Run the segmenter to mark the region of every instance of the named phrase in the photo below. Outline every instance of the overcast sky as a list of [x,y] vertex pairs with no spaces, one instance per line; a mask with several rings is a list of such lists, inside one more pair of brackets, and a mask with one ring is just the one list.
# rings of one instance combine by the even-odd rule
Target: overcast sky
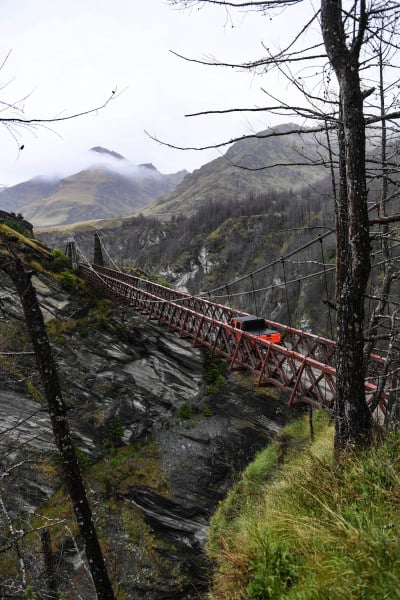
[[18,105],[29,119],[63,116],[101,105],[115,89],[117,98],[98,114],[51,126],[15,131],[16,140],[4,126],[0,130],[0,185],[12,185],[38,175],[69,174],[78,170],[84,163],[89,147],[99,145],[120,153],[135,164],[151,162],[164,174],[185,168],[191,171],[219,155],[215,152],[183,152],[163,147],[147,137],[144,130],[168,142],[180,145],[202,145],[261,130],[278,122],[269,115],[254,117],[245,115],[184,118],[186,113],[202,110],[262,105],[267,102],[260,86],[276,87],[277,82],[234,70],[206,67],[183,61],[169,51],[174,50],[189,57],[202,58],[211,55],[225,61],[242,61],[263,56],[262,41],[272,48],[279,45],[281,37],[274,22],[258,14],[236,13],[233,22],[222,8],[210,7],[206,9],[185,11],[174,9],[164,0],[5,0],[0,1],[1,40],[0,45],[2,59],[12,51],[1,71],[1,102],[13,103],[25,98]]

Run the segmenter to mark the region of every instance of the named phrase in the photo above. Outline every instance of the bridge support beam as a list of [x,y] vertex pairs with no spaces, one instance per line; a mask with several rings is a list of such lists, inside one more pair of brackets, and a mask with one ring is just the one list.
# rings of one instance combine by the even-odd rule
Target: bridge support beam
[[94,256],[93,263],[96,265],[100,266],[104,266],[104,261],[101,244],[99,234],[96,232],[94,235]]
[[67,242],[66,247],[65,254],[68,260],[70,268],[74,270],[78,270],[78,260],[75,240],[74,238],[74,234],[68,234]]

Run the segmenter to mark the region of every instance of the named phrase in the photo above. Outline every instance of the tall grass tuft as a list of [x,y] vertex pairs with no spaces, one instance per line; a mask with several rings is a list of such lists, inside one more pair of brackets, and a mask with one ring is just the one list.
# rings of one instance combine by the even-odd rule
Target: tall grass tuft
[[207,552],[216,566],[210,596],[214,600],[264,600],[271,599],[300,600],[361,600],[400,599],[400,434],[392,433],[380,444],[370,450],[348,456],[338,464],[333,458],[333,432],[324,414],[317,413],[315,420],[315,439],[311,441],[306,420],[300,420],[282,431],[274,443],[259,454],[221,505],[212,520]]

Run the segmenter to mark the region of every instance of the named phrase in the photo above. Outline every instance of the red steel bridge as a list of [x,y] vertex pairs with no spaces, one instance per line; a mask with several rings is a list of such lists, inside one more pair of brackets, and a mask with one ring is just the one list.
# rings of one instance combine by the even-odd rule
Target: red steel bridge
[[[266,320],[266,327],[279,331],[281,335],[281,344],[270,343],[245,332],[239,332],[227,323],[233,316],[245,316],[245,313],[200,297],[195,297],[135,276],[105,267],[79,264],[79,274],[93,285],[101,289],[119,302],[130,306],[148,317],[168,327],[182,337],[190,338],[194,346],[201,346],[209,349],[212,353],[228,360],[232,369],[248,369],[257,375],[258,386],[274,386],[288,393],[288,407],[306,403],[333,411],[336,383],[335,356],[335,342],[331,340],[271,321]],[[375,415],[379,420],[385,415],[389,392],[377,385],[385,367],[385,359],[376,355],[370,355],[368,375],[365,384],[367,402],[377,404]],[[375,397],[379,392],[379,402]]]

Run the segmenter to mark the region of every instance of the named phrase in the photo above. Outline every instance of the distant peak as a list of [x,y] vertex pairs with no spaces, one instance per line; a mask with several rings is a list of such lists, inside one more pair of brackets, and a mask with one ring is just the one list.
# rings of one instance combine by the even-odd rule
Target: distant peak
[[90,151],[93,152],[100,154],[111,156],[114,158],[121,160],[125,160],[125,157],[114,151],[111,151],[107,149],[100,146],[98,146],[90,148]]
[[144,168],[158,172],[156,167],[151,163],[143,163],[138,165],[138,166]]

